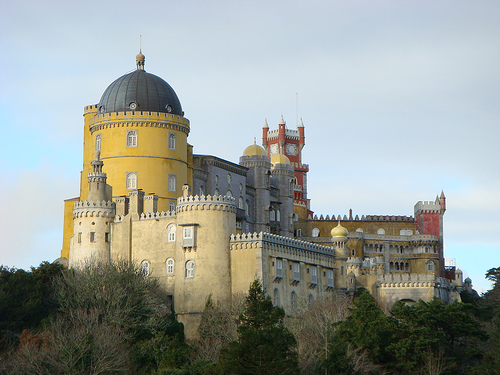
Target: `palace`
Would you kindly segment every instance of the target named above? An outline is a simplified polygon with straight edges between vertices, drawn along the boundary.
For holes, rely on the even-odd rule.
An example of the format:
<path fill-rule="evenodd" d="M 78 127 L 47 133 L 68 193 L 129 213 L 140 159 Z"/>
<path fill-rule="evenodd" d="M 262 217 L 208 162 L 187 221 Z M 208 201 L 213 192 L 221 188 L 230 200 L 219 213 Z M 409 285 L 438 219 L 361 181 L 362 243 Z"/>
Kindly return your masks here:
<path fill-rule="evenodd" d="M 112 82 L 103 94 L 98 104 L 86 106 L 84 112 L 84 153 L 79 196 L 65 201 L 63 246 L 60 256 L 67 259 L 70 267 L 77 267 L 85 262 L 125 260 L 138 263 L 146 274 L 158 279 L 165 294 L 173 305 L 179 321 L 185 323 L 187 337 L 194 337 L 200 316 L 209 295 L 215 300 L 227 300 L 237 293 L 245 293 L 254 279 L 259 278 L 274 304 L 283 307 L 288 314 L 294 314 L 315 300 L 334 294 L 352 294 L 359 288 L 366 288 L 387 309 L 400 299 L 409 303 L 438 297 L 447 302 L 458 298 L 463 285 L 461 270 L 445 267 L 443 251 L 443 219 L 447 202 L 443 193 L 433 201 L 418 202 L 414 207 L 414 216 L 322 216 L 318 217 L 311 211 L 307 188 L 308 165 L 302 162 L 302 151 L 305 145 L 305 128 L 301 120 L 297 129 L 288 129 L 282 117 L 276 130 L 270 130 L 266 120 L 262 132 L 262 146 L 254 143 L 246 148 L 237 164 L 212 155 L 196 155 L 187 140 L 191 129 L 175 91 L 161 78 L 145 71 L 145 56 L 140 52 L 136 59 L 136 69 Z"/>

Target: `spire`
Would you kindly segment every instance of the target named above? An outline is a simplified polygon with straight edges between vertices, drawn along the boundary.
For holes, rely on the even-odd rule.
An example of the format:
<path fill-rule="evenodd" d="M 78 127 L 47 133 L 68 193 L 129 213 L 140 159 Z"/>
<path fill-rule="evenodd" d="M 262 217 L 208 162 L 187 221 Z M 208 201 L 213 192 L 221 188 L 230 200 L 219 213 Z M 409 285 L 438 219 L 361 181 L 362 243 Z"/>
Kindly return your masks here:
<path fill-rule="evenodd" d="M 268 126 L 267 119 L 265 119 L 265 122 L 263 128 L 270 128 Z"/>
<path fill-rule="evenodd" d="M 303 129 L 304 126 L 302 118 L 300 118 L 300 121 L 298 126 L 299 128 L 302 127 Z"/>
<path fill-rule="evenodd" d="M 444 191 L 442 190 L 440 198 L 445 198 Z"/>
<path fill-rule="evenodd" d="M 286 123 L 283 118 L 283 116 L 282 114 L 280 120 L 279 125 L 286 125 Z"/>

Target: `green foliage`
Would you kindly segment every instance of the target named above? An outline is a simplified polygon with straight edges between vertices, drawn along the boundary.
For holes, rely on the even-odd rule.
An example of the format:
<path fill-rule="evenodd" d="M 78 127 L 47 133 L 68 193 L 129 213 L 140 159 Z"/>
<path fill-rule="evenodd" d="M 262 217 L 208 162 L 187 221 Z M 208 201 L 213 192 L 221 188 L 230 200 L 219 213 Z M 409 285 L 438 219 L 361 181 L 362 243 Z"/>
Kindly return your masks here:
<path fill-rule="evenodd" d="M 8 346 L 17 342 L 21 333 L 25 329 L 34 329 L 39 327 L 46 318 L 53 312 L 56 307 L 55 302 L 52 296 L 52 290 L 53 280 L 61 275 L 63 267 L 59 264 L 54 263 L 42 262 L 38 268 L 32 267 L 30 273 L 20 269 L 9 269 L 0 265 L 0 350 L 5 350 Z"/>
<path fill-rule="evenodd" d="M 221 371 L 228 374 L 299 374 L 297 354 L 293 349 L 296 345 L 296 341 L 293 335 L 283 326 L 284 309 L 273 306 L 270 298 L 265 296 L 260 282 L 256 279 L 250 287 L 249 294 L 246 300 L 244 311 L 240 315 L 238 321 L 238 341 L 233 341 L 225 347 L 221 354 L 220 361 Z"/>

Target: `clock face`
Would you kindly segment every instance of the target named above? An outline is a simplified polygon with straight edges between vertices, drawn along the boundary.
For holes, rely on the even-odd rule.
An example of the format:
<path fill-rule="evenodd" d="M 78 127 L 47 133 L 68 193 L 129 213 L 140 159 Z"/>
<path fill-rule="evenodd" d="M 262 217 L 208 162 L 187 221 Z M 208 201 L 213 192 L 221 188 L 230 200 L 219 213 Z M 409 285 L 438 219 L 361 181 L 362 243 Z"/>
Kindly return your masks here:
<path fill-rule="evenodd" d="M 297 155 L 298 148 L 297 147 L 295 144 L 287 144 L 286 147 L 286 152 L 290 155 Z"/>
<path fill-rule="evenodd" d="M 270 154 L 273 155 L 278 153 L 279 151 L 279 147 L 277 143 L 270 145 Z"/>

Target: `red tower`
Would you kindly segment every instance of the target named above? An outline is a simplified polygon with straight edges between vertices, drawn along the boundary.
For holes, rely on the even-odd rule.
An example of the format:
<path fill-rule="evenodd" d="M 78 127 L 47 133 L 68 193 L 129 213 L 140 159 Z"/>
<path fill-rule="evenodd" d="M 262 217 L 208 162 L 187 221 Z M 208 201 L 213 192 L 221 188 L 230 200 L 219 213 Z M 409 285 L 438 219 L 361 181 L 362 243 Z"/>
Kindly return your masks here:
<path fill-rule="evenodd" d="M 302 163 L 302 158 L 301 154 L 302 150 L 305 145 L 305 133 L 303 123 L 301 119 L 297 130 L 287 129 L 282 115 L 277 130 L 270 131 L 266 120 L 263 130 L 263 136 L 262 143 L 267 152 L 270 157 L 275 154 L 282 154 L 288 157 L 294 170 L 294 192 L 293 194 L 295 207 L 302 207 L 302 209 L 294 210 L 300 215 L 302 219 L 306 219 L 312 215 L 312 211 L 310 211 L 310 203 L 307 197 L 307 173 L 309 170 L 309 166 Z"/>

